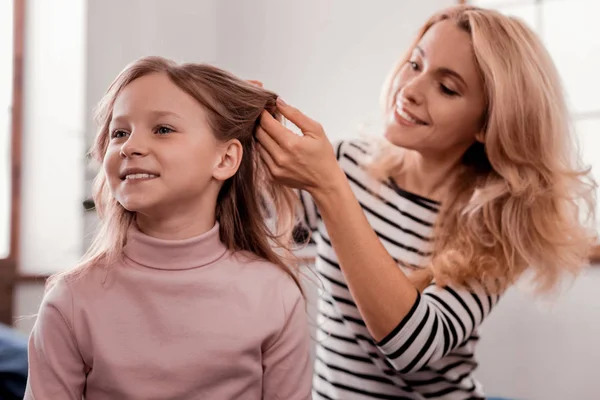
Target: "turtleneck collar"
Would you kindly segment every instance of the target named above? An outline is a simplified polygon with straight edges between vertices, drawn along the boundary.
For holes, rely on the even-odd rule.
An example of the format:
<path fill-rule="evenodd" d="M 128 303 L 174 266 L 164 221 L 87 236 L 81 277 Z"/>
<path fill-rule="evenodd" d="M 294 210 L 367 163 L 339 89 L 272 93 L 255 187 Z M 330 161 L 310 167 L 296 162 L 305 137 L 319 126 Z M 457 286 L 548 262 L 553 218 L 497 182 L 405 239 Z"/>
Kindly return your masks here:
<path fill-rule="evenodd" d="M 131 260 L 143 266 L 157 269 L 174 270 L 182 270 L 200 267 L 213 263 L 222 257 L 227 252 L 227 248 L 221 241 L 219 235 L 219 223 L 217 222 L 210 230 L 199 236 L 181 240 L 168 240 L 151 237 L 141 232 L 135 223 L 131 224 L 127 234 L 127 240 L 124 250 L 124 255 Z"/>

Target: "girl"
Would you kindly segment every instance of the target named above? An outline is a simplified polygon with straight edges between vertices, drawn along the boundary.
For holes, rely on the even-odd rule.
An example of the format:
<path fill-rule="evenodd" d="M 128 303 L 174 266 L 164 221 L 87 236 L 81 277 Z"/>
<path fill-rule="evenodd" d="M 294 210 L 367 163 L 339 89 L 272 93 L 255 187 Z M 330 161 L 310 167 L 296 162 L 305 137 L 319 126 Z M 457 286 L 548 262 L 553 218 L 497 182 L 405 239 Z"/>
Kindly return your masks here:
<path fill-rule="evenodd" d="M 194 64 L 178 65 L 161 58 L 152 57 L 139 60 L 126 68 L 111 85 L 97 112 L 100 129 L 92 153 L 104 164 L 96 180 L 95 201 L 102 224 L 95 242 L 81 266 L 52 279 L 29 342 L 30 372 L 25 399 L 98 400 L 111 399 L 310 399 L 309 337 L 303 295 L 296 271 L 287 266 L 271 246 L 284 247 L 294 222 L 297 197 L 289 190 L 270 181 L 256 151 L 254 133 L 263 109 L 276 118 L 275 95 L 211 66 Z M 264 206 L 277 208 L 279 229 L 271 233 L 264 219 Z"/>
<path fill-rule="evenodd" d="M 527 271 L 540 291 L 549 291 L 566 272 L 575 273 L 584 266 L 596 235 L 584 219 L 593 216 L 593 184 L 580 163 L 569 127 L 566 108 L 556 69 L 538 37 L 520 21 L 489 10 L 466 6 L 441 11 L 426 22 L 412 46 L 394 69 L 384 89 L 387 146 L 376 150 L 359 141 L 342 142 L 332 149 L 320 125 L 280 100 L 280 112 L 304 131 L 304 136 L 293 135 L 265 112 L 258 135 L 262 156 L 279 182 L 303 190 L 308 224 L 315 232 L 318 251 L 317 267 L 325 286 L 319 305 L 319 329 L 314 381 L 314 398 L 343 400 L 377 398 L 412 399 L 436 398 L 455 399 L 483 399 L 484 391 L 473 375 L 477 364 L 474 355 L 480 325 L 497 303 L 500 295 Z M 420 292 L 406 276 L 411 269 L 431 271 L 434 283 Z"/>

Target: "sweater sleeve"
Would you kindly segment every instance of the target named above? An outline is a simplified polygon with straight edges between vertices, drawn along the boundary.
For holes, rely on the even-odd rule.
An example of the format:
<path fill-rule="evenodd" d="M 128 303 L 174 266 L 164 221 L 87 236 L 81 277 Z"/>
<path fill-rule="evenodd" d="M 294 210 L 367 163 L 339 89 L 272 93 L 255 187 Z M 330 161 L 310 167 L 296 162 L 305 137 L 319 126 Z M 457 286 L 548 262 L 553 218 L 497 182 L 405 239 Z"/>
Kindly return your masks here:
<path fill-rule="evenodd" d="M 311 400 L 312 378 L 312 369 L 310 359 L 310 339 L 305 302 L 299 290 L 289 278 L 289 283 L 282 288 L 284 316 L 283 325 L 279 333 L 267 344 L 263 354 L 263 400 Z"/>
<path fill-rule="evenodd" d="M 401 373 L 408 373 L 415 372 L 428 365 L 439 360 L 468 340 L 476 329 L 489 314 L 500 298 L 496 295 L 489 295 L 480 287 L 475 287 L 471 290 L 448 287 L 440 287 L 433 284 L 424 290 L 423 294 L 418 296 L 416 301 L 409 313 L 388 336 L 378 343 L 378 347 L 386 356 L 390 364 Z"/>
<path fill-rule="evenodd" d="M 49 399 L 82 400 L 86 377 L 86 367 L 79 350 L 72 328 L 73 302 L 70 290 L 66 282 L 60 280 L 50 290 L 43 299 L 38 316 L 30 337 L 28 350 L 29 364 L 29 375 L 24 400 L 42 400 Z"/>

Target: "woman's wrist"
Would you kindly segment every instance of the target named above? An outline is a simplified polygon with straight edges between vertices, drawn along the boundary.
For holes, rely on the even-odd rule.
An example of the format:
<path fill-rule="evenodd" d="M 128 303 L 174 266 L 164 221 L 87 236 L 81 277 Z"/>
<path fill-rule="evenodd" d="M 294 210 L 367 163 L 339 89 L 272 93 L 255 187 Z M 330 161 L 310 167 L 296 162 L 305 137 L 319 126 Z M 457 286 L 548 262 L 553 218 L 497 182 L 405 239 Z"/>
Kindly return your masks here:
<path fill-rule="evenodd" d="M 312 197 L 316 205 L 321 211 L 325 210 L 331 205 L 335 206 L 340 204 L 348 195 L 353 196 L 353 194 L 345 174 L 337 164 L 333 174 L 331 174 L 327 180 L 323 182 L 318 186 L 308 190 Z"/>

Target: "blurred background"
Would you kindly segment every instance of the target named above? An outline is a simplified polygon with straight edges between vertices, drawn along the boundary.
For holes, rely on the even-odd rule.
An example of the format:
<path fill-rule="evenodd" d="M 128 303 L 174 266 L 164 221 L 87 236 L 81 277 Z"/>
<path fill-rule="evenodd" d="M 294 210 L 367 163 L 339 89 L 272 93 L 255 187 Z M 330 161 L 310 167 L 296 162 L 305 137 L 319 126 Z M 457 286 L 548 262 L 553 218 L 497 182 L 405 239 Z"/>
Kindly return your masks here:
<path fill-rule="evenodd" d="M 91 112 L 110 83 L 126 64 L 144 55 L 160 55 L 182 62 L 208 62 L 229 70 L 246 79 L 256 79 L 323 124 L 331 140 L 357 136 L 361 130 L 376 130 L 379 113 L 378 94 L 387 72 L 407 48 L 422 23 L 433 12 L 459 2 L 451 0 L 314 0 L 292 1 L 260 0 L 0 0 L 0 319 L 26 335 L 34 323 L 46 276 L 75 265 L 90 241 L 96 218 L 93 210 L 86 211 L 82 203 L 91 195 L 90 184 L 95 170 L 87 166 L 86 154 L 95 133 Z M 598 399 L 599 388 L 600 332 L 600 269 L 595 264 L 558 297 L 546 301 L 534 300 L 525 287 L 512 289 L 484 325 L 478 353 L 480 364 L 478 375 L 489 394 L 524 399 Z M 597 76 L 600 70 L 600 0 L 491 0 L 470 2 L 521 17 L 542 36 L 562 75 L 585 160 L 600 172 L 600 81 Z M 308 290 L 314 300 L 314 288 Z"/>

